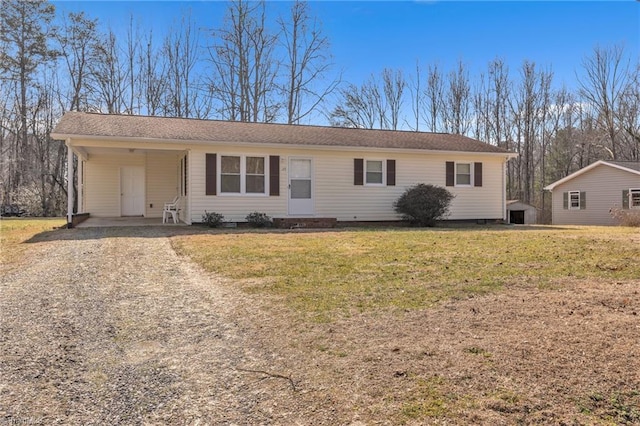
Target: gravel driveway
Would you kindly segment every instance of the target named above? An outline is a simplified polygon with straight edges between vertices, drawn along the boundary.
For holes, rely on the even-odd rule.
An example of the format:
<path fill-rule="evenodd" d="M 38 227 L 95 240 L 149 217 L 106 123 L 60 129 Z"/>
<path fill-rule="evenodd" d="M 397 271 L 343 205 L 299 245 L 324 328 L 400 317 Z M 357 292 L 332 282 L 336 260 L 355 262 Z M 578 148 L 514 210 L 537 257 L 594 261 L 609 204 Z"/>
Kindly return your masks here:
<path fill-rule="evenodd" d="M 275 356 L 257 335 L 257 327 L 246 320 L 247 307 L 242 295 L 220 285 L 219 278 L 204 273 L 174 253 L 164 228 L 94 228 L 57 231 L 30 245 L 25 261 L 18 268 L 2 271 L 0 287 L 0 424 L 234 424 L 297 423 L 302 420 L 293 406 L 277 405 L 284 398 L 289 400 L 297 390 L 293 381 L 273 370 Z"/>

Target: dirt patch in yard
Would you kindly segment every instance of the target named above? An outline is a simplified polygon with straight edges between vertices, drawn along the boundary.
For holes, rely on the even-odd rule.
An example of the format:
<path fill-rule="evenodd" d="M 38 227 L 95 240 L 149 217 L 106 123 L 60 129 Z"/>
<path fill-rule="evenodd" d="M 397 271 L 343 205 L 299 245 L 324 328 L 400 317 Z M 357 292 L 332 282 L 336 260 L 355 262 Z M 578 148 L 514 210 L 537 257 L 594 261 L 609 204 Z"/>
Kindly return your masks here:
<path fill-rule="evenodd" d="M 173 252 L 170 242 L 171 232 L 161 228 L 59 230 L 28 246 L 22 266 L 0 271 L 0 424 L 327 424 L 640 424 L 640 281 L 563 280 L 541 289 L 534 283 L 515 283 L 495 294 L 448 301 L 430 309 L 356 314 L 327 323 L 309 322 L 284 309 L 277 299 L 243 292 L 242 285 L 205 272 Z"/>
<path fill-rule="evenodd" d="M 423 310 L 356 315 L 326 324 L 295 323 L 294 317 L 286 318 L 272 305 L 264 310 L 260 338 L 277 347 L 279 369 L 292 375 L 300 388 L 312 393 L 324 411 L 335 410 L 340 423 L 391 424 L 640 424 L 640 281 L 619 282 L 566 280 L 546 289 L 531 288 L 531 284 L 515 284 L 502 293 L 446 302 L 435 308 Z"/>

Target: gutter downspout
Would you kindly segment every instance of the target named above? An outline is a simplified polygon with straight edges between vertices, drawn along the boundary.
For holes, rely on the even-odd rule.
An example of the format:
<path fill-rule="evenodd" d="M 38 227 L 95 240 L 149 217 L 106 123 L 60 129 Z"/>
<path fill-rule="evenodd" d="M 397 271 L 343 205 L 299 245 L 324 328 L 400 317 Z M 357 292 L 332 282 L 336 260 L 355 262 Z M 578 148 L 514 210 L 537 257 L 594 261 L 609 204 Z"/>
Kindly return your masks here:
<path fill-rule="evenodd" d="M 71 142 L 70 138 L 67 138 L 65 142 L 67 149 L 67 199 L 67 228 L 72 228 L 73 212 L 74 199 L 73 182 L 73 151 L 70 144 Z"/>

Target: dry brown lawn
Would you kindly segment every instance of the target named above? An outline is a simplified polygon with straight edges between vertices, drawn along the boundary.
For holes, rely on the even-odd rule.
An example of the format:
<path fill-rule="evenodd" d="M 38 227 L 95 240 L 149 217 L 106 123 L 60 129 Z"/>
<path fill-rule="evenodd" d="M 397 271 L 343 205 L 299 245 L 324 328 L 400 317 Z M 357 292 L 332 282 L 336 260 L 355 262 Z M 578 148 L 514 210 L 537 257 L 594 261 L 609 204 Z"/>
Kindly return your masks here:
<path fill-rule="evenodd" d="M 326 233 L 224 232 L 185 228 L 51 230 L 19 244 L 22 256 L 0 270 L 0 424 L 324 424 L 328 425 L 421 424 L 582 424 L 589 425 L 640 424 L 640 235 L 635 229 L 477 229 L 418 231 L 396 230 L 363 230 Z M 493 258 L 496 242 L 521 238 L 529 253 Z M 243 259 L 241 271 L 224 271 L 206 256 L 202 247 L 210 247 L 223 259 Z M 562 253 L 580 265 L 583 274 L 560 258 L 546 270 L 538 260 Z M 286 258 L 296 263 L 313 253 L 313 270 L 290 271 Z M 453 238 L 478 261 L 455 262 Z M 338 264 L 340 271 L 327 268 L 323 261 L 348 251 L 354 255 Z M 267 258 L 236 248 L 245 244 L 254 246 L 257 237 Z M 378 267 L 360 257 L 381 251 L 397 260 L 392 262 L 373 256 Z M 437 272 L 456 265 L 469 271 Z M 438 262 L 433 242 L 446 263 Z M 399 284 L 408 278 L 422 283 Z M 482 258 L 493 259 L 481 269 Z M 428 256 L 418 247 L 431 247 Z"/>

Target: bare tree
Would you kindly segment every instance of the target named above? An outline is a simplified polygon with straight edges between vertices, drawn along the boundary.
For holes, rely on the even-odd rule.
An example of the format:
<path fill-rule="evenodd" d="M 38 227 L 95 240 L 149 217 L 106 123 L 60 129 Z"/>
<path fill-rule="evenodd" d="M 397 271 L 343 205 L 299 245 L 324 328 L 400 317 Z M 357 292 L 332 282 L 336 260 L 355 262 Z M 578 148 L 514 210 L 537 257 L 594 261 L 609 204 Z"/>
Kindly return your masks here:
<path fill-rule="evenodd" d="M 71 13 L 68 15 L 68 19 L 64 20 L 60 30 L 57 35 L 61 56 L 68 75 L 70 85 L 67 102 L 65 102 L 67 109 L 73 111 L 88 110 L 87 100 L 88 94 L 87 80 L 89 69 L 89 63 L 90 59 L 93 55 L 91 49 L 95 47 L 98 42 L 97 31 L 97 20 L 87 18 L 83 12 L 77 13 Z"/>
<path fill-rule="evenodd" d="M 295 1 L 290 10 L 289 20 L 279 19 L 282 41 L 286 50 L 286 58 L 284 62 L 285 76 L 285 82 L 282 90 L 285 96 L 287 119 L 288 124 L 298 123 L 318 108 L 336 88 L 340 81 L 339 77 L 334 79 L 327 84 L 321 84 L 333 65 L 329 54 L 329 39 L 322 34 L 322 30 L 319 22 L 310 16 L 309 7 L 307 1 Z"/>
<path fill-rule="evenodd" d="M 444 120 L 446 131 L 455 134 L 466 134 L 469 129 L 471 121 L 470 112 L 470 105 L 471 99 L 469 77 L 464 65 L 462 61 L 459 61 L 455 70 L 449 73 L 448 78 L 448 89 L 444 98 L 445 102 L 443 109 Z"/>
<path fill-rule="evenodd" d="M 385 107 L 383 116 L 384 118 L 383 128 L 397 130 L 400 119 L 400 114 L 403 101 L 403 92 L 407 85 L 401 70 L 394 71 L 385 67 L 382 73 L 382 82 L 386 108 Z"/>
<path fill-rule="evenodd" d="M 416 132 L 420 131 L 421 112 L 424 103 L 423 92 L 421 85 L 422 81 L 422 73 L 419 61 L 416 61 L 415 75 L 410 80 L 407 84 L 410 90 L 409 90 L 411 97 L 411 108 L 415 122 L 412 127 Z"/>
<path fill-rule="evenodd" d="M 380 127 L 380 114 L 381 96 L 373 76 L 360 87 L 350 84 L 344 89 L 340 91 L 341 100 L 331 113 L 330 120 L 333 126 L 372 129 Z"/>
<path fill-rule="evenodd" d="M 640 62 L 632 72 L 627 85 L 617 105 L 617 111 L 622 131 L 622 150 L 621 157 L 627 160 L 640 161 Z"/>
<path fill-rule="evenodd" d="M 51 68 L 41 74 L 39 83 L 28 119 L 30 137 L 31 141 L 28 159 L 30 174 L 27 185 L 23 185 L 20 192 L 24 192 L 25 188 L 33 190 L 29 199 L 31 203 L 29 210 L 31 214 L 42 216 L 50 216 L 60 211 L 63 201 L 61 189 L 65 187 L 64 176 L 66 169 L 63 160 L 66 156 L 66 150 L 63 142 L 51 140 L 50 133 L 62 112 L 56 105 L 55 95 L 59 90 L 57 82 L 55 69 Z"/>
<path fill-rule="evenodd" d="M 107 34 L 101 37 L 99 42 L 94 45 L 93 52 L 89 67 L 90 69 L 90 77 L 91 91 L 94 98 L 92 101 L 98 110 L 102 110 L 106 109 L 106 113 L 113 114 L 122 113 L 125 109 L 125 103 L 124 98 L 126 90 L 126 85 L 128 81 L 127 68 L 122 59 L 120 46 L 118 44 L 115 33 L 112 29 L 109 29 Z"/>
<path fill-rule="evenodd" d="M 211 80 L 211 93 L 218 102 L 218 111 L 223 118 L 234 121 L 269 122 L 276 121 L 280 106 L 275 97 L 277 87 L 275 79 L 278 73 L 278 66 L 273 55 L 278 37 L 269 33 L 266 24 L 265 2 L 251 3 L 244 0 L 237 0 L 230 3 L 225 19 L 225 27 L 213 33 L 215 41 L 208 49 L 210 62 L 213 66 L 213 76 Z"/>
<path fill-rule="evenodd" d="M 520 155 L 516 161 L 517 175 L 517 189 L 518 197 L 526 203 L 535 203 L 535 179 L 537 167 L 537 159 L 540 155 L 544 155 L 540 144 L 543 136 L 542 128 L 549 104 L 549 92 L 553 74 L 549 71 L 537 71 L 534 63 L 525 60 L 521 69 L 521 81 L 512 97 L 510 106 L 514 122 L 515 131 L 516 149 Z"/>
<path fill-rule="evenodd" d="M 400 116 L 404 90 L 407 85 L 401 71 L 395 71 L 384 68 L 379 81 L 374 74 L 359 87 L 352 84 L 340 91 L 340 100 L 329 116 L 333 126 L 364 128 L 397 129 L 400 122 Z"/>
<path fill-rule="evenodd" d="M 428 71 L 427 86 L 425 90 L 426 102 L 427 121 L 431 132 L 436 132 L 441 129 L 443 105 L 444 105 L 444 82 L 442 74 L 436 64 L 428 66 Z"/>
<path fill-rule="evenodd" d="M 139 30 L 134 24 L 134 16 L 130 14 L 129 25 L 127 30 L 126 43 L 126 47 L 124 50 L 124 58 L 123 63 L 126 67 L 127 84 L 125 89 L 129 96 L 123 96 L 124 107 L 127 114 L 132 114 L 140 113 L 140 96 L 139 98 L 137 91 L 139 73 L 137 67 L 140 47 L 139 40 Z"/>
<path fill-rule="evenodd" d="M 35 90 L 35 82 L 36 74 L 40 67 L 55 58 L 55 51 L 49 47 L 50 33 L 51 29 L 50 24 L 54 16 L 55 10 L 53 6 L 42 0 L 27 1 L 13 0 L 4 0 L 0 9 L 0 44 L 3 48 L 0 52 L 0 68 L 2 79 L 14 82 L 17 93 L 15 108 L 17 128 L 12 138 L 15 162 L 8 162 L 11 169 L 9 173 L 9 190 L 14 191 L 20 186 L 27 170 L 28 148 L 30 143 L 28 115 L 30 98 Z"/>
<path fill-rule="evenodd" d="M 578 136 L 580 133 L 577 127 L 578 120 L 577 113 L 579 105 L 575 97 L 565 86 L 555 92 L 554 97 L 553 104 L 549 112 L 550 123 L 547 123 L 547 131 L 549 135 L 550 145 L 546 160 L 549 166 L 546 171 L 545 176 L 547 182 L 552 182 L 558 180 L 578 169 L 573 165 L 578 152 L 579 143 Z"/>
<path fill-rule="evenodd" d="M 191 117 L 195 116 L 198 93 L 197 87 L 198 78 L 194 73 L 199 60 L 198 49 L 199 40 L 197 29 L 189 13 L 182 17 L 179 27 L 170 31 L 166 36 L 163 47 L 163 52 L 166 59 L 167 89 L 165 114 L 180 117 Z"/>
<path fill-rule="evenodd" d="M 473 113 L 473 134 L 475 139 L 482 140 L 489 142 L 489 123 L 487 106 L 489 98 L 486 83 L 486 77 L 484 73 L 480 73 L 479 77 L 479 81 L 475 84 L 472 96 Z"/>
<path fill-rule="evenodd" d="M 141 50 L 138 60 L 140 68 L 140 74 L 139 78 L 140 84 L 140 96 L 141 100 L 144 104 L 144 109 L 148 115 L 154 116 L 162 113 L 163 99 L 167 91 L 167 67 L 165 57 L 158 48 L 154 44 L 153 33 L 151 30 L 144 40 L 144 46 Z"/>
<path fill-rule="evenodd" d="M 8 195 L 11 189 L 10 184 L 10 176 L 15 167 L 10 164 L 12 160 L 11 139 L 11 131 L 12 115 L 9 101 L 11 82 L 6 80 L 0 79 L 0 205 L 9 204 Z"/>
<path fill-rule="evenodd" d="M 624 49 L 619 45 L 608 48 L 595 47 L 591 56 L 585 58 L 582 63 L 583 77 L 577 76 L 580 87 L 580 96 L 597 111 L 596 117 L 599 125 L 606 133 L 608 139 L 607 143 L 611 151 L 613 159 L 619 159 L 619 140 L 618 136 L 621 130 L 618 113 L 616 109 L 624 95 L 630 81 L 630 75 L 629 60 L 625 59 Z"/>
<path fill-rule="evenodd" d="M 507 114 L 511 87 L 509 79 L 509 70 L 502 59 L 495 59 L 489 65 L 488 75 L 489 95 L 489 101 L 487 106 L 489 121 L 489 137 L 488 141 L 509 150 L 510 148 L 510 138 L 511 134 L 508 123 L 508 118 Z"/>

